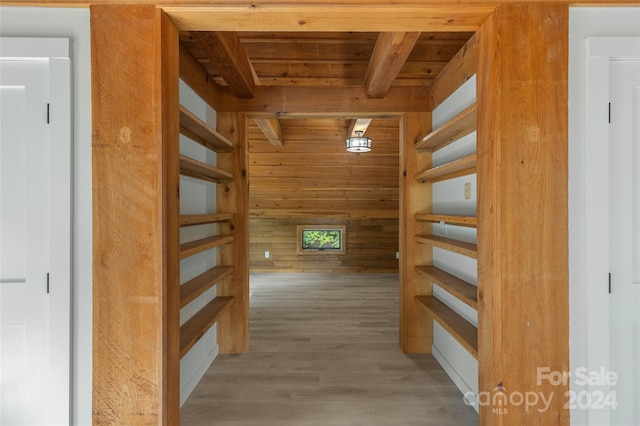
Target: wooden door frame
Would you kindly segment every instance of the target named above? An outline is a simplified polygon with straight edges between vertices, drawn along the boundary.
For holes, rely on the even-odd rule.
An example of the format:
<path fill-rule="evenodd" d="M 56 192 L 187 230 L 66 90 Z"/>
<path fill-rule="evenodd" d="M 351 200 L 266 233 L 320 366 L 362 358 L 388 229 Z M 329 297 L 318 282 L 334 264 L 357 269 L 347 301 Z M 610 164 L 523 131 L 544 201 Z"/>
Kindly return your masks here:
<path fill-rule="evenodd" d="M 94 423 L 99 424 L 124 422 L 174 425 L 179 417 L 176 380 L 179 373 L 176 339 L 177 328 L 175 301 L 168 284 L 175 278 L 174 261 L 164 249 L 177 237 L 166 233 L 174 221 L 173 214 L 165 209 L 174 196 L 174 176 L 164 175 L 162 133 L 174 133 L 178 125 L 170 111 L 174 97 L 163 95 L 167 82 L 175 78 L 177 28 L 163 32 L 161 21 L 170 26 L 168 20 L 154 15 L 155 6 L 104 6 L 100 9 L 119 21 L 119 32 L 95 18 L 92 8 L 92 56 L 104 54 L 103 62 L 93 62 L 94 152 L 94 189 L 94 300 L 94 350 L 100 352 L 94 366 Z M 229 5 L 195 6 L 168 5 L 161 7 L 180 30 L 260 30 L 331 31 L 362 30 L 483 31 L 481 68 L 490 78 L 484 87 L 484 123 L 483 159 L 479 156 L 479 179 L 485 182 L 484 188 L 479 187 L 479 226 L 485 229 L 479 237 L 479 265 L 480 390 L 489 392 L 513 378 L 518 387 L 535 387 L 535 379 L 530 373 L 518 375 L 508 369 L 523 360 L 522 348 L 529 348 L 535 359 L 544 361 L 548 352 L 536 348 L 536 342 L 547 339 L 546 330 L 558 330 L 554 346 L 556 353 L 549 362 L 552 368 L 568 367 L 568 319 L 566 302 L 567 278 L 562 262 L 566 246 L 566 196 L 553 199 L 549 208 L 559 222 L 559 226 L 539 231 L 554 240 L 555 252 L 545 252 L 545 239 L 535 240 L 531 250 L 556 266 L 554 255 L 562 257 L 554 280 L 536 282 L 545 302 L 558 295 L 559 306 L 546 317 L 539 317 L 535 328 L 528 328 L 525 323 L 505 324 L 502 316 L 511 301 L 522 303 L 514 289 L 501 283 L 508 273 L 546 275 L 537 263 L 518 264 L 516 257 L 501 261 L 501 255 L 508 255 L 509 241 L 501 237 L 501 232 L 509 232 L 508 236 L 531 230 L 510 221 L 511 229 L 504 228 L 501 221 L 509 213 L 526 216 L 507 200 L 505 204 L 499 185 L 508 182 L 495 155 L 509 150 L 511 145 L 501 139 L 502 133 L 524 133 L 536 141 L 536 133 L 527 133 L 532 128 L 501 122 L 493 108 L 516 108 L 513 97 L 499 98 L 493 91 L 503 83 L 501 77 L 514 80 L 507 72 L 497 34 L 514 42 L 520 22 L 527 24 L 528 37 L 524 52 L 540 53 L 549 39 L 523 11 L 527 7 L 536 12 L 536 19 L 557 19 L 555 29 L 560 35 L 569 36 L 563 15 L 568 15 L 568 5 L 548 4 L 501 7 L 462 3 L 452 10 L 460 20 L 460 24 L 442 18 L 442 7 L 430 5 L 406 5 L 391 7 L 383 4 L 319 6 L 302 4 L 282 6 L 269 5 L 249 8 Z M 139 34 L 141 22 L 153 23 L 152 33 L 136 45 L 136 58 L 158 67 L 149 76 L 153 82 L 129 80 L 111 81 L 117 90 L 110 93 L 111 105 L 104 104 L 105 93 L 96 98 L 101 82 L 117 69 L 109 70 L 109 42 L 131 44 L 131 33 Z M 151 127 L 135 129 L 142 131 L 143 141 L 155 156 L 150 164 L 135 162 L 122 151 L 122 137 L 128 140 L 125 123 L 131 123 L 131 115 L 117 106 L 129 107 L 129 91 L 140 84 L 148 91 L 145 95 L 158 102 L 147 117 Z M 155 190 L 139 208 L 150 214 L 153 220 L 140 222 L 141 229 L 132 231 L 130 205 L 114 202 L 122 196 L 139 197 L 136 188 L 127 188 L 113 181 L 112 170 L 123 170 L 123 165 L 131 173 L 144 177 Z M 129 259 L 114 263 L 108 249 L 135 245 L 146 239 L 154 242 L 147 261 L 148 275 L 136 270 L 142 281 L 139 294 L 131 294 L 130 288 L 114 278 L 131 272 Z M 569 418 L 554 406 L 554 411 L 534 414 L 515 409 L 509 414 L 483 409 L 480 416 L 482 425 L 505 425 L 532 420 L 565 425 Z M 537 109 L 547 112 L 532 119 L 537 127 L 566 122 L 566 105 L 556 105 L 558 98 L 535 99 Z M 132 363 L 127 347 L 138 338 L 149 342 L 144 348 L 149 369 L 136 368 L 137 375 L 110 374 L 124 362 Z M 149 314 L 140 324 L 149 330 L 121 321 L 130 315 L 122 309 L 115 324 L 110 320 L 114 301 L 127 294 L 130 301 Z M 557 165 L 553 179 L 562 194 L 566 160 L 543 156 L 538 159 L 543 166 Z M 148 397 L 122 403 L 122 386 L 134 389 L 143 384 Z M 539 139 L 545 148 L 558 143 L 561 154 L 567 142 L 544 137 Z M 567 53 L 561 39 L 553 45 L 562 60 Z M 554 82 L 544 75 L 535 83 L 547 88 Z M 524 167 L 521 172 L 512 169 L 512 178 L 521 179 L 530 171 Z M 532 193 L 544 196 L 547 187 L 529 186 Z M 103 191 L 97 191 L 106 181 L 114 185 Z M 566 84 L 557 86 L 561 96 L 566 90 Z M 509 346 L 524 337 L 524 345 Z M 162 70 L 165 59 L 171 73 Z M 122 332 L 121 326 L 136 333 Z M 511 65 L 520 70 L 512 57 Z"/>

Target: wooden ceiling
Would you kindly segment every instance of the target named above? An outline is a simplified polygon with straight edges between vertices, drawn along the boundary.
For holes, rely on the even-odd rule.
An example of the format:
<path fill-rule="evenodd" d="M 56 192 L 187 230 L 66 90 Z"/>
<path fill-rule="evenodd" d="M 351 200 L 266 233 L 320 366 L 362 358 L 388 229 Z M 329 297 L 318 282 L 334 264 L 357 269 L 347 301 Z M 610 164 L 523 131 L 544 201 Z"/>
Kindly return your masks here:
<path fill-rule="evenodd" d="M 220 87 L 228 89 L 239 100 L 255 99 L 260 88 L 278 88 L 285 98 L 288 90 L 301 88 L 361 91 L 368 97 L 383 100 L 392 88 L 402 88 L 410 93 L 422 94 L 444 67 L 472 36 L 473 32 L 301 32 L 183 32 L 180 41 Z M 346 114 L 342 106 L 335 116 L 325 111 L 323 117 L 332 117 L 344 124 L 344 133 L 335 136 L 343 141 L 357 124 L 366 130 L 372 117 L 360 113 Z M 272 144 L 278 146 L 287 142 L 282 132 L 282 119 L 254 117 L 257 125 Z M 308 119 L 309 115 L 301 111 L 288 111 L 280 118 L 293 119 Z M 297 90 L 296 97 L 303 93 L 323 93 L 310 91 L 302 92 Z"/>

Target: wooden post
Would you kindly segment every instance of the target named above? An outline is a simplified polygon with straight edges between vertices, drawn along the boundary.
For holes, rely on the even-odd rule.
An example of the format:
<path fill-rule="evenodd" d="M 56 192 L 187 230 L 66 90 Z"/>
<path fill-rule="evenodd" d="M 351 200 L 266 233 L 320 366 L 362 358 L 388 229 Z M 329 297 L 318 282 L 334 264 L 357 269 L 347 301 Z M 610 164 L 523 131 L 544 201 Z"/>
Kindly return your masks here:
<path fill-rule="evenodd" d="M 218 253 L 218 264 L 233 266 L 233 274 L 217 285 L 217 296 L 234 296 L 234 302 L 230 309 L 219 319 L 217 327 L 219 349 L 220 353 L 243 353 L 247 351 L 249 342 L 249 189 L 247 173 L 248 163 L 248 156 L 246 132 L 247 126 L 246 116 L 241 113 L 218 113 L 217 118 L 218 131 L 234 143 L 234 150 L 229 153 L 217 153 L 217 167 L 234 174 L 234 180 L 230 183 L 218 186 L 217 209 L 219 213 L 231 213 L 235 216 L 230 223 L 220 223 L 220 234 L 235 236 L 232 244 L 220 247 Z"/>
<path fill-rule="evenodd" d="M 567 108 L 568 86 L 568 6 L 555 4 L 503 5 L 483 25 L 479 32 L 477 165 L 478 189 L 479 376 L 481 425 L 569 425 L 569 412 L 566 408 L 568 384 L 554 385 L 539 372 L 539 367 L 560 373 L 569 371 L 568 326 L 568 156 L 568 113 Z M 529 406 L 526 398 L 535 394 L 550 401 L 548 405 L 541 401 Z"/>
<path fill-rule="evenodd" d="M 139 424 L 175 425 L 179 423 L 179 341 L 177 261 L 178 235 L 178 195 L 177 146 L 179 126 L 178 105 L 178 32 L 168 18 L 154 6 L 105 6 L 91 7 L 93 164 L 93 421 L 94 425 Z"/>
<path fill-rule="evenodd" d="M 419 183 L 413 176 L 418 172 L 428 169 L 431 165 L 431 152 L 415 153 L 414 144 L 431 131 L 431 112 L 405 113 L 400 122 L 400 234 L 399 238 L 400 248 L 400 346 L 405 353 L 431 353 L 433 340 L 433 316 L 415 300 L 415 295 L 428 295 L 432 293 L 432 285 L 428 280 L 418 275 L 415 269 L 416 265 L 432 264 L 432 249 L 417 243 L 414 239 L 415 234 L 431 234 L 431 224 L 417 222 L 413 216 L 419 211 L 430 210 L 432 201 L 431 184 Z"/>

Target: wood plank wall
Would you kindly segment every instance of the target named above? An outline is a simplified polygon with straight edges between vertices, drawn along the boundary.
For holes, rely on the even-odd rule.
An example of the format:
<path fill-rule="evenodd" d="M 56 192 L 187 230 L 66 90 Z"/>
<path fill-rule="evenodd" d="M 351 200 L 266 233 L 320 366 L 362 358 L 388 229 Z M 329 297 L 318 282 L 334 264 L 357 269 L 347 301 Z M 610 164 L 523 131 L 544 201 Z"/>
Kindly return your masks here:
<path fill-rule="evenodd" d="M 283 146 L 272 146 L 253 120 L 249 121 L 248 137 L 249 141 L 250 229 L 250 266 L 253 271 L 275 271 L 397 272 L 398 264 L 395 255 L 398 249 L 399 181 L 399 122 L 397 118 L 373 119 L 365 135 L 373 139 L 371 152 L 359 154 L 345 152 L 345 141 L 350 119 L 281 119 Z M 300 224 L 347 224 L 347 253 L 343 255 L 296 255 L 296 227 Z M 270 251 L 271 259 L 264 259 L 264 251 Z"/>
<path fill-rule="evenodd" d="M 253 272 L 273 272 L 277 271 L 304 272 L 398 272 L 398 261 L 395 257 L 398 247 L 398 219 L 306 219 L 284 218 L 251 218 L 250 223 L 250 267 Z M 296 253 L 297 225 L 342 225 L 346 225 L 347 252 L 343 255 L 324 253 L 305 254 L 301 255 Z M 270 259 L 264 259 L 264 251 L 270 251 Z"/>

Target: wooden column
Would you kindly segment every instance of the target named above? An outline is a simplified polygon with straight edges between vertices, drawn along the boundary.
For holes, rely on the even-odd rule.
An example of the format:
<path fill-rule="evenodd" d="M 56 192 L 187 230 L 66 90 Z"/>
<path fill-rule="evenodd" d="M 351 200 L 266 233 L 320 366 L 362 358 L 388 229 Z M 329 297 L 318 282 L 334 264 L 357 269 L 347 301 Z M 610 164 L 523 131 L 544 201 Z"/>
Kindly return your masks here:
<path fill-rule="evenodd" d="M 432 293 L 432 287 L 430 282 L 416 273 L 415 265 L 432 264 L 432 249 L 417 243 L 414 239 L 415 234 L 431 234 L 431 225 L 423 222 L 417 222 L 414 217 L 415 213 L 431 209 L 432 196 L 431 185 L 419 183 L 413 176 L 418 172 L 427 169 L 431 166 L 431 152 L 416 153 L 413 145 L 431 131 L 431 112 L 412 113 L 405 113 L 400 121 L 400 233 L 399 239 L 400 251 L 400 346 L 405 353 L 431 353 L 433 340 L 433 316 L 415 300 L 415 295 L 428 295 Z"/>
<path fill-rule="evenodd" d="M 179 342 L 177 253 L 178 241 L 178 199 L 177 146 L 179 126 L 178 117 L 178 32 L 169 20 L 154 6 L 93 6 L 91 10 L 93 163 L 93 419 L 94 425 L 137 424 L 175 425 L 179 423 Z"/>
<path fill-rule="evenodd" d="M 233 274 L 217 285 L 217 296 L 234 296 L 234 302 L 230 309 L 220 318 L 217 325 L 218 341 L 220 353 L 243 353 L 247 351 L 249 343 L 249 199 L 249 189 L 247 173 L 248 165 L 248 156 L 246 132 L 247 128 L 246 116 L 241 113 L 218 113 L 217 118 L 218 131 L 234 143 L 234 149 L 231 153 L 217 153 L 217 166 L 235 176 L 233 182 L 218 186 L 217 209 L 219 213 L 234 213 L 232 222 L 220 224 L 220 234 L 235 236 L 233 244 L 220 247 L 218 251 L 218 264 L 233 266 Z"/>
<path fill-rule="evenodd" d="M 478 152 L 478 240 L 480 415 L 482 425 L 569 425 L 569 411 L 565 409 L 567 385 L 553 386 L 547 379 L 538 380 L 538 367 L 560 372 L 569 371 L 568 326 L 568 159 L 568 103 L 568 6 L 555 4 L 503 5 L 482 26 L 479 32 L 478 102 L 477 148 Z M 551 401 L 547 407 L 542 401 L 527 406 L 526 397 L 533 399 L 534 393 Z"/>

